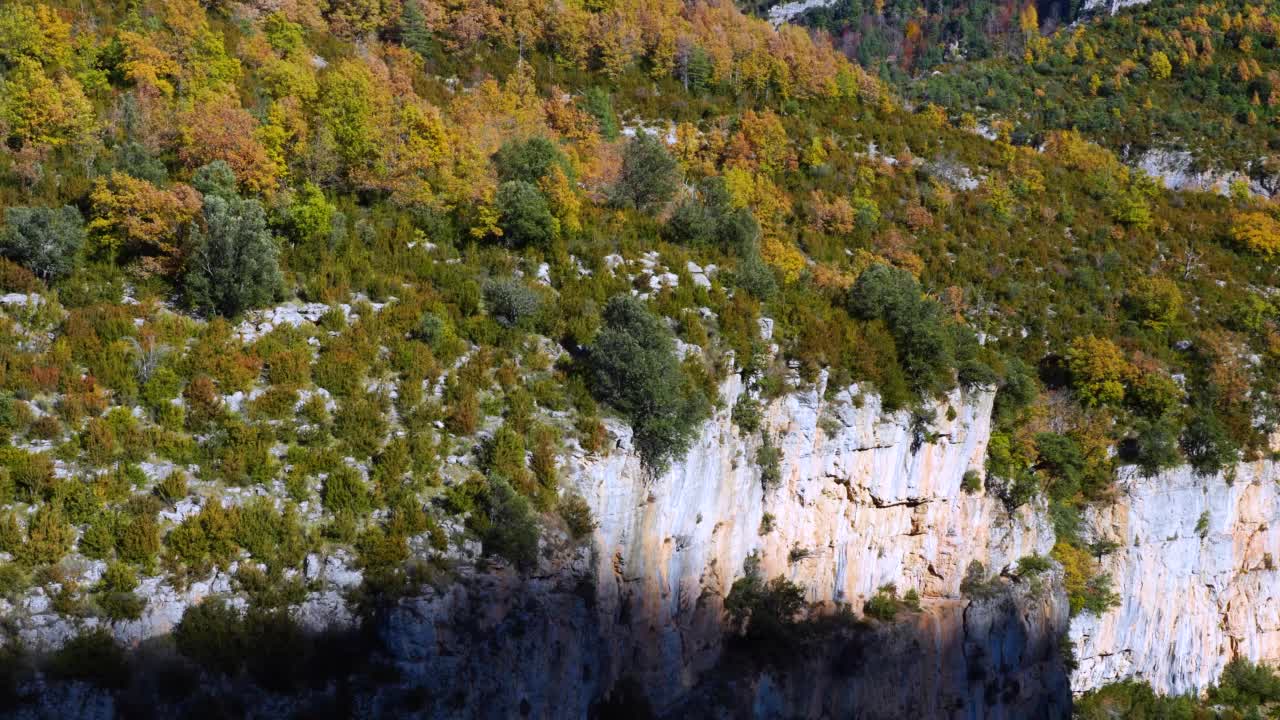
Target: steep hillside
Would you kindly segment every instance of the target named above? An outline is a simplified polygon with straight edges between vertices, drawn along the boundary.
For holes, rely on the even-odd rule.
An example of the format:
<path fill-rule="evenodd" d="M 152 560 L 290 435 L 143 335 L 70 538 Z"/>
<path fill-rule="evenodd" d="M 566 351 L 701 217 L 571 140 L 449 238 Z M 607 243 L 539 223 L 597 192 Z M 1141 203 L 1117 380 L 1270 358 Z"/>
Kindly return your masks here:
<path fill-rule="evenodd" d="M 1265 549 L 1234 547 L 1237 532 L 1271 543 L 1272 496 L 1229 483 L 1264 484 L 1280 409 L 1280 310 L 1274 296 L 1280 221 L 1260 194 L 1173 191 L 1127 165 L 1117 138 L 1100 127 L 981 125 L 964 97 L 911 106 L 818 33 L 747 16 L 727 1 L 301 0 L 76 2 L 19 0 L 0 6 L 0 589 L 1 699 L 29 716 L 240 714 L 584 717 L 634 703 L 658 715 L 1062 717 L 1076 691 L 1135 676 L 1164 692 L 1207 689 L 1232 656 L 1273 661 Z M 1274 45 L 1267 13 L 1164 3 L 1134 41 L 1129 11 L 1076 32 L 1099 65 L 1130 40 L 1150 50 L 1203 35 L 1265 79 Z M 1052 67 L 1070 37 L 1040 38 L 1035 12 L 977 4 L 961 27 L 1025 15 L 991 59 L 927 81 L 942 84 L 1004 64 L 1018 47 Z M 1189 631 L 1166 626 L 1164 599 L 1209 574 L 1220 587 L 1185 606 Z M 1145 487 L 1180 486 L 1171 537 L 1148 540 L 1154 506 Z M 1178 555 L 1153 598 L 1147 569 L 1156 551 Z M 1166 103 L 1191 94 L 1173 73 L 1150 86 Z M 1200 544 L 1182 526 L 1207 508 Z M 1014 94 L 1020 118 L 1037 101 Z M 951 42 L 942 20 L 930 42 Z M 1236 620 L 1207 630 L 1219 610 Z"/>
<path fill-rule="evenodd" d="M 999 118 L 1020 142 L 1039 143 L 1050 130 L 1074 128 L 1135 162 L 1144 162 L 1151 173 L 1178 172 L 1189 176 L 1200 170 L 1237 171 L 1256 184 L 1256 190 L 1271 195 L 1277 188 L 1276 149 L 1280 144 L 1277 132 L 1276 39 L 1277 15 L 1269 5 L 1245 2 L 1194 3 L 1174 1 L 1147 4 L 1059 30 L 1048 37 L 1028 40 L 1024 50 L 1011 56 L 944 68 L 940 74 L 920 80 L 911 93 L 923 100 L 939 103 L 955 113 L 969 112 L 988 124 Z M 1143 154 L 1170 150 L 1188 155 L 1185 159 Z"/>

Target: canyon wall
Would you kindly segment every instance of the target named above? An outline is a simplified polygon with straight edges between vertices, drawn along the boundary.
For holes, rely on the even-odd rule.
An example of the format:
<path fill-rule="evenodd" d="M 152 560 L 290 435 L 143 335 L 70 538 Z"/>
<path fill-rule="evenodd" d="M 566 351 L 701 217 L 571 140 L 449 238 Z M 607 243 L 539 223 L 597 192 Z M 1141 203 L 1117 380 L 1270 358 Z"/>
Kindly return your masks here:
<path fill-rule="evenodd" d="M 1059 645 L 1067 625 L 1067 607 L 1054 575 L 1041 583 L 1013 582 L 997 575 L 1023 555 L 1049 553 L 1054 536 L 1043 514 L 1026 507 L 1011 516 L 996 499 L 960 489 L 966 472 L 981 468 L 990 431 L 992 393 L 954 394 L 938 406 L 926 432 L 905 413 L 883 416 L 876 397 L 845 388 L 825 400 L 825 381 L 768 405 L 763 425 L 781 452 L 780 481 L 766 489 L 755 456 L 761 439 L 741 432 L 729 419 L 742 387 L 735 375 L 723 385 L 721 409 L 704 426 L 688 455 L 660 477 L 648 477 L 630 446 L 630 430 L 621 423 L 608 424 L 613 449 L 599 457 L 576 453 L 567 462 L 568 483 L 588 500 L 598 524 L 589 553 L 563 548 L 531 578 L 484 572 L 400 605 L 381 626 L 397 666 L 408 676 L 429 678 L 432 697 L 456 696 L 469 717 L 497 716 L 473 708 L 525 708 L 531 717 L 582 717 L 608 701 L 645 705 L 655 716 L 739 717 L 980 718 L 1066 717 L 1070 701 Z M 746 657 L 725 645 L 724 601 L 749 558 L 755 558 L 764 578 L 784 577 L 798 585 L 817 614 L 835 617 L 799 658 Z M 850 614 L 886 582 L 921 594 L 922 608 L 891 623 L 859 622 Z M 987 567 L 990 592 L 971 602 L 959 590 L 967 568 L 974 560 Z"/>
<path fill-rule="evenodd" d="M 1202 477 L 1184 466 L 1146 479 L 1131 472 L 1123 472 L 1116 503 L 1091 508 L 1085 519 L 1090 538 L 1119 543 L 1118 549 L 1101 560 L 1103 570 L 1112 574 L 1121 605 L 1098 617 L 1083 614 L 1072 621 L 1071 632 L 1080 664 L 1071 681 L 1078 692 L 1130 677 L 1148 681 L 1158 692 L 1175 693 L 1201 691 L 1216 681 L 1226 663 L 1235 656 L 1273 663 L 1280 662 L 1280 577 L 1272 558 L 1280 558 L 1280 470 L 1274 462 L 1260 462 L 1238 464 L 1225 473 Z"/>
<path fill-rule="evenodd" d="M 360 659 L 334 683 L 286 696 L 241 684 L 219 686 L 247 708 L 337 707 L 339 715 L 419 717 L 608 717 L 623 706 L 657 717 L 1058 718 L 1070 715 L 1070 693 L 1135 676 L 1168 693 L 1204 689 L 1233 655 L 1280 661 L 1280 604 L 1275 600 L 1279 468 L 1269 463 L 1239 464 L 1230 475 L 1200 477 L 1183 468 L 1147 479 L 1123 472 L 1116 501 L 1087 512 L 1085 535 L 1119 543 L 1100 563 L 1112 576 L 1122 605 L 1100 616 L 1069 617 L 1059 571 L 1021 579 L 1008 572 L 1022 556 L 1049 554 L 1055 537 L 1043 506 L 1025 506 L 1010 514 L 994 496 L 964 490 L 966 473 L 981 469 L 991 428 L 992 392 L 954 393 L 934 407 L 931 420 L 883 413 L 875 396 L 850 388 L 829 392 L 824 380 L 766 405 L 762 424 L 780 454 L 779 477 L 766 488 L 756 456 L 762 435 L 741 433 L 730 411 L 744 389 L 735 375 L 722 386 L 722 401 L 686 456 L 658 478 L 644 472 L 624 424 L 609 422 L 611 449 L 596 456 L 573 450 L 561 463 L 565 483 L 589 502 L 598 526 L 588 541 L 575 541 L 552 527 L 544 531 L 537 568 L 528 574 L 480 557 L 477 543 L 456 539 L 446 554 L 452 570 L 360 621 L 349 593 L 361 576 L 342 553 L 307 560 L 312 595 L 296 613 L 310 629 L 335 624 L 344 654 Z M 820 629 L 796 656 L 749 651 L 726 639 L 725 600 L 751 558 L 765 578 L 784 577 L 800 588 Z M 163 634 L 196 598 L 158 588 L 142 621 L 112 627 L 119 639 L 164 658 Z M 112 696 L 46 680 L 26 689 L 31 717 L 47 715 L 50 707 L 84 717 L 116 717 Z M 34 646 L 72 636 L 74 621 L 59 617 L 46 602 L 11 607 L 9 622 Z M 920 611 L 902 610 L 893 623 L 860 619 L 863 603 L 885 583 L 920 594 Z M 133 700 L 162 715 L 192 710 L 200 697 L 160 701 L 144 686 Z M 1069 678 L 1063 660 L 1068 628 L 1080 666 Z M 974 562 L 980 591 L 964 580 Z"/>

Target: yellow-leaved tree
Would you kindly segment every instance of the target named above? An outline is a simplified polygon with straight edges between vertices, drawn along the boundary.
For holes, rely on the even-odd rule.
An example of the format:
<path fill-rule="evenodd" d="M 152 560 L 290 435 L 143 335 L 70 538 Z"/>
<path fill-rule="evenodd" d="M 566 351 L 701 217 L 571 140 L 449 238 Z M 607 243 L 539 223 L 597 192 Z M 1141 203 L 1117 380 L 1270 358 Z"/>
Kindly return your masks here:
<path fill-rule="evenodd" d="M 1232 239 L 1250 252 L 1270 257 L 1280 250 L 1280 223 L 1271 214 L 1260 211 L 1249 211 L 1236 214 L 1233 218 L 1230 231 Z"/>

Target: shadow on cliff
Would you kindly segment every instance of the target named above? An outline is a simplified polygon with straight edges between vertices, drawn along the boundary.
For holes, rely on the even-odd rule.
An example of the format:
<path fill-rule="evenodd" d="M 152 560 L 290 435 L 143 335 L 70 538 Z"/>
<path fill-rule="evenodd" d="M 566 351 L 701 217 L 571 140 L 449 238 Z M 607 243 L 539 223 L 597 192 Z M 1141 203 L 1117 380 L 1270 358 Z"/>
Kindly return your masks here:
<path fill-rule="evenodd" d="M 1060 642 L 1065 627 L 1054 606 L 1005 581 L 995 581 L 984 596 L 966 600 L 941 600 L 929 604 L 920 612 L 900 611 L 891 622 L 855 619 L 847 610 L 795 625 L 790 639 L 779 643 L 779 636 L 730 635 L 721 662 L 691 689 L 687 698 L 664 714 L 673 717 L 852 718 L 871 720 L 906 718 L 989 719 L 1069 718 L 1071 706 L 1068 675 Z"/>
<path fill-rule="evenodd" d="M 172 718 L 302 717 L 617 718 L 707 717 L 712 718 L 1064 718 L 1070 715 L 1070 697 L 1059 645 L 1063 618 L 1053 617 L 1052 606 L 1007 583 L 984 598 L 934 603 L 920 612 L 901 612 L 894 622 L 861 621 L 846 612 L 735 633 L 717 597 L 698 606 L 701 619 L 680 617 L 672 627 L 658 628 L 633 612 L 647 599 L 626 596 L 618 607 L 601 607 L 593 584 L 580 577 L 519 577 L 509 573 L 471 576 L 467 582 L 369 607 L 358 630 L 307 634 L 279 613 L 254 614 L 219 625 L 216 613 L 206 613 L 201 626 L 147 641 L 128 651 L 116 647 L 105 633 L 82 635 L 59 653 L 40 659 L 7 652 L 0 674 L 0 700 L 5 717 Z"/>

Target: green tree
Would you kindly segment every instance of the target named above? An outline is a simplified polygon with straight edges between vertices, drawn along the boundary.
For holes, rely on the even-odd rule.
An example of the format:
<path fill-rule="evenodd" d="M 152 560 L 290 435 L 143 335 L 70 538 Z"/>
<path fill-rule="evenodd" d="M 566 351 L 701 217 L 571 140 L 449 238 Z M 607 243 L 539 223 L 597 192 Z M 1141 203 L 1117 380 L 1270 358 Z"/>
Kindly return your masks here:
<path fill-rule="evenodd" d="M 206 196 L 203 210 L 204 226 L 193 231 L 193 250 L 188 260 L 184 282 L 187 299 L 190 305 L 205 312 L 234 317 L 247 309 L 269 304 L 281 289 L 282 281 L 277 259 L 277 247 L 266 226 L 266 219 L 261 205 L 255 200 L 229 197 Z"/>
<path fill-rule="evenodd" d="M 546 198 L 536 185 L 523 180 L 513 180 L 500 184 L 494 201 L 499 214 L 499 226 L 507 244 L 515 247 L 534 246 L 548 246 L 558 233 L 558 223 L 552 213 Z"/>
<path fill-rule="evenodd" d="M 554 141 L 544 137 L 534 137 L 526 140 L 509 140 L 502 145 L 493 158 L 501 183 L 517 180 L 535 185 L 556 166 L 560 167 L 568 179 L 573 177 L 572 168 L 567 158 Z"/>
<path fill-rule="evenodd" d="M 1145 277 L 1137 280 L 1126 291 L 1124 299 L 1125 305 L 1134 318 L 1150 329 L 1160 331 L 1165 329 L 1176 320 L 1182 308 L 1183 300 L 1180 289 L 1172 279 L 1160 277 Z"/>
<path fill-rule="evenodd" d="M 5 226 L 0 232 L 0 255 L 22 265 L 43 279 L 56 279 L 68 275 L 74 268 L 78 254 L 85 238 L 84 222 L 80 212 L 71 205 L 56 209 L 44 207 L 13 207 L 5 210 Z"/>
<path fill-rule="evenodd" d="M 401 39 L 404 46 L 424 57 L 430 55 L 434 47 L 434 43 L 418 0 L 406 0 L 403 5 L 400 21 L 400 29 Z"/>
<path fill-rule="evenodd" d="M 654 212 L 667 202 L 675 194 L 680 182 L 677 162 L 657 136 L 641 131 L 628 141 L 624 149 L 620 174 L 610 193 L 610 201 L 614 206 L 635 208 L 643 212 Z"/>
<path fill-rule="evenodd" d="M 236 193 L 236 178 L 233 170 L 225 161 L 217 160 L 197 169 L 192 178 L 191 185 L 204 195 L 212 195 L 228 199 L 235 197 Z"/>
<path fill-rule="evenodd" d="M 1116 404 L 1124 400 L 1125 392 L 1125 381 L 1130 373 L 1130 366 L 1118 347 L 1108 339 L 1090 335 L 1074 339 L 1066 354 L 1066 364 L 1071 376 L 1071 382 L 1082 404 L 1089 406 Z"/>
<path fill-rule="evenodd" d="M 516 326 L 537 314 L 541 304 L 536 293 L 522 282 L 513 278 L 499 278 L 487 281 L 483 287 L 483 295 L 486 311 L 501 325 L 508 328 Z"/>
<path fill-rule="evenodd" d="M 948 332 L 942 307 L 934 300 L 924 297 L 917 280 L 904 270 L 878 263 L 864 270 L 851 289 L 848 300 L 849 310 L 854 316 L 869 320 L 878 319 L 884 322 L 893 338 L 898 359 L 912 389 L 921 394 L 948 388 L 953 384 L 952 369 L 955 364 L 954 333 Z"/>
<path fill-rule="evenodd" d="M 1224 425 L 1210 407 L 1200 407 L 1194 409 L 1180 439 L 1180 446 L 1189 463 L 1197 472 L 1207 475 L 1215 473 L 1236 460 L 1238 451 Z"/>
<path fill-rule="evenodd" d="M 663 472 L 673 457 L 683 455 L 692 441 L 698 425 L 708 411 L 706 400 L 685 374 L 676 356 L 671 331 L 637 299 L 627 294 L 611 298 L 604 312 L 604 325 L 588 352 L 593 381 L 592 388 L 599 398 L 621 412 L 631 422 L 636 447 L 646 465 L 654 472 Z"/>
<path fill-rule="evenodd" d="M 519 493 L 502 477 L 494 477 L 489 480 L 489 526 L 483 538 L 485 552 L 505 557 L 523 571 L 536 565 L 539 529 L 528 499 Z"/>
<path fill-rule="evenodd" d="M 602 136 L 609 141 L 615 140 L 619 137 L 621 130 L 620 124 L 614 109 L 611 96 L 605 89 L 598 87 L 590 87 L 583 93 L 583 109 L 596 119 Z"/>

